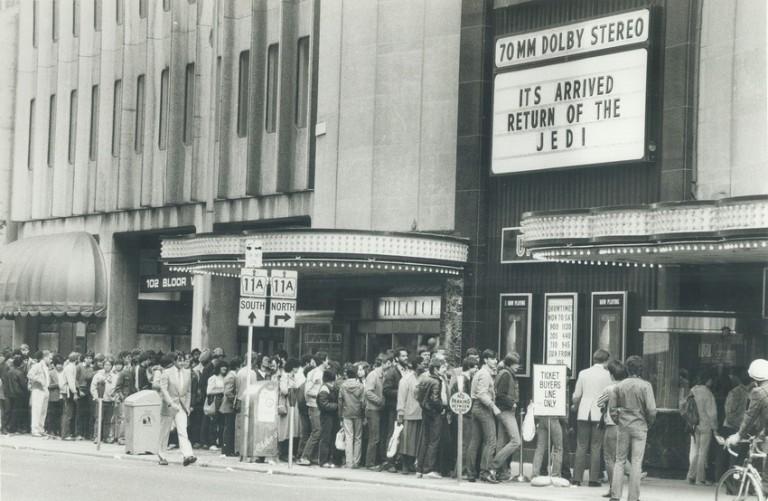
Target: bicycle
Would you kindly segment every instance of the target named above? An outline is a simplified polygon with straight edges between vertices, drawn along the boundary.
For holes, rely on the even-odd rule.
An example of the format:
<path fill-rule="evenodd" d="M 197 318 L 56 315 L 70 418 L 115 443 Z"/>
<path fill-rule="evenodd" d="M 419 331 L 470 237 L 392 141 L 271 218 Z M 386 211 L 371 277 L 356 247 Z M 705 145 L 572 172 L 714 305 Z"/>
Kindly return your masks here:
<path fill-rule="evenodd" d="M 766 459 L 766 453 L 759 450 L 758 446 L 762 441 L 762 437 L 753 437 L 740 441 L 740 443 L 750 443 L 749 451 L 742 466 L 734 466 L 724 473 L 717 485 L 715 496 L 715 501 L 766 501 L 762 488 L 762 480 L 760 472 L 752 465 L 752 459 Z M 727 445 L 728 452 L 735 457 L 739 455 Z M 723 438 L 716 436 L 717 442 L 721 445 L 725 446 Z"/>

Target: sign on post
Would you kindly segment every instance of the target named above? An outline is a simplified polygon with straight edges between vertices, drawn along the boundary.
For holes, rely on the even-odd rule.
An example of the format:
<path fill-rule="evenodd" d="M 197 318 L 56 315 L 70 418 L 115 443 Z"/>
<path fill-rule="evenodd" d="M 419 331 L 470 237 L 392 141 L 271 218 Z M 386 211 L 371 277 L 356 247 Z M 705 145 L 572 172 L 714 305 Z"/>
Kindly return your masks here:
<path fill-rule="evenodd" d="M 270 327 L 287 328 L 295 328 L 296 318 L 296 301 L 292 300 L 270 299 Z"/>
<path fill-rule="evenodd" d="M 263 253 L 261 240 L 256 238 L 251 238 L 246 240 L 245 247 L 245 268 L 261 268 L 263 265 Z"/>
<path fill-rule="evenodd" d="M 296 299 L 297 295 L 297 272 L 289 270 L 279 270 L 273 269 L 270 273 L 270 285 L 271 289 L 270 296 L 273 298 Z"/>
<path fill-rule="evenodd" d="M 449 404 L 452 411 L 457 414 L 463 415 L 469 412 L 472 403 L 471 398 L 467 393 L 463 392 L 456 392 L 451 398 Z"/>
<path fill-rule="evenodd" d="M 240 295 L 244 297 L 257 297 L 264 298 L 267 296 L 268 274 L 266 270 L 254 268 L 243 268 L 240 273 Z"/>
<path fill-rule="evenodd" d="M 534 414 L 538 417 L 565 417 L 567 413 L 567 367 L 564 365 L 550 365 L 534 364 L 533 375 L 533 392 Z"/>
<path fill-rule="evenodd" d="M 251 325 L 255 327 L 264 327 L 266 318 L 266 299 L 262 298 L 257 298 L 241 297 L 239 303 L 238 326 L 242 326 L 247 327 Z"/>

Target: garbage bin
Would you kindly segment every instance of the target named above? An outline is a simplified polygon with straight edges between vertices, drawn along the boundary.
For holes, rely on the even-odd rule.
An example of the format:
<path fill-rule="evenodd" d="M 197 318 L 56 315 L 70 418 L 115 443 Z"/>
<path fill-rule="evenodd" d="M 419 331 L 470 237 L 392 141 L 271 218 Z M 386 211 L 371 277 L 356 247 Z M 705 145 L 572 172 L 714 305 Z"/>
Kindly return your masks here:
<path fill-rule="evenodd" d="M 158 442 L 160 430 L 160 419 L 161 399 L 155 390 L 142 390 L 126 398 L 124 402 L 125 424 L 125 454 L 156 454 L 158 450 Z"/>

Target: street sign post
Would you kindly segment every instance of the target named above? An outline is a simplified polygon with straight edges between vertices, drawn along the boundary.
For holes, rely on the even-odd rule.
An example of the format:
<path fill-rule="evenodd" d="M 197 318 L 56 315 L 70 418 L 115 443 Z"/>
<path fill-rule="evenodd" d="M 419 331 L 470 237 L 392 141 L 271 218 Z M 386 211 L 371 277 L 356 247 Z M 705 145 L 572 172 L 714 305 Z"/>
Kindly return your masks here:
<path fill-rule="evenodd" d="M 464 419 L 463 415 L 469 412 L 472 404 L 470 395 L 463 391 L 464 385 L 464 375 L 460 374 L 457 379 L 457 387 L 459 391 L 450 398 L 449 405 L 452 411 L 458 415 L 457 451 L 456 472 L 457 483 L 461 483 L 461 479 L 463 472 L 463 459 L 462 455 L 463 447 L 463 423 Z"/>

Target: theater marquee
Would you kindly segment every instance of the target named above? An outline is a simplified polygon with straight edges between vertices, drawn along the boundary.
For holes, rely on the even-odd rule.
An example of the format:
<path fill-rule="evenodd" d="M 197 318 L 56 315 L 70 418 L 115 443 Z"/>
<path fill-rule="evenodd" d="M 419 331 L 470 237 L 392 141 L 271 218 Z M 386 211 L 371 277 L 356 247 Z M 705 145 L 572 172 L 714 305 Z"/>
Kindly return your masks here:
<path fill-rule="evenodd" d="M 497 67 L 511 67 L 512 71 L 499 72 L 495 77 L 494 91 L 492 174 L 505 174 L 574 166 L 643 160 L 646 153 L 646 122 L 648 50 L 645 46 L 648 39 L 648 11 L 644 10 L 545 31 L 499 39 L 497 49 L 500 53 L 496 61 Z M 600 49 L 600 55 L 561 62 L 563 56 L 581 55 Z M 517 70 L 516 66 L 523 63 L 537 63 L 543 60 L 545 64 Z M 604 49 L 615 49 L 610 53 L 605 54 Z"/>

